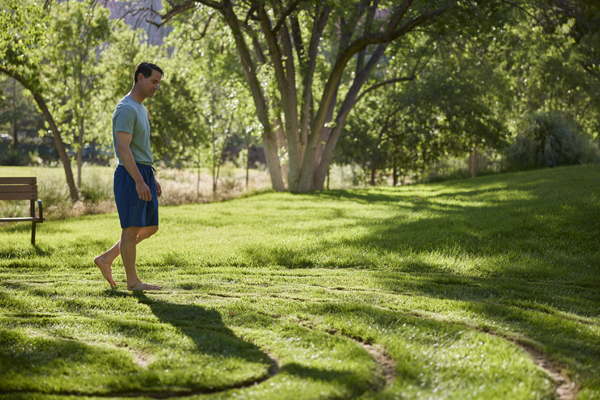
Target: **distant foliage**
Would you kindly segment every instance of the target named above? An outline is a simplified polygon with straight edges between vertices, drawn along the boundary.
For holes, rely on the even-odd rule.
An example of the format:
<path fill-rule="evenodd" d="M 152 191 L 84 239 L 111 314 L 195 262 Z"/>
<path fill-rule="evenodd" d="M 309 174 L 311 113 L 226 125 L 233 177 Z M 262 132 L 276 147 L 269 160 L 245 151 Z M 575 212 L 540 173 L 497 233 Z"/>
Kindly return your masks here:
<path fill-rule="evenodd" d="M 24 165 L 24 159 L 20 153 L 18 149 L 8 148 L 0 154 L 0 166 L 17 166 Z"/>
<path fill-rule="evenodd" d="M 522 170 L 569 165 L 594 163 L 600 161 L 597 144 L 587 137 L 580 134 L 576 126 L 560 114 L 543 114 L 535 115 L 524 132 L 516 137 L 514 143 L 507 148 L 505 163 L 505 169 L 509 171 Z"/>

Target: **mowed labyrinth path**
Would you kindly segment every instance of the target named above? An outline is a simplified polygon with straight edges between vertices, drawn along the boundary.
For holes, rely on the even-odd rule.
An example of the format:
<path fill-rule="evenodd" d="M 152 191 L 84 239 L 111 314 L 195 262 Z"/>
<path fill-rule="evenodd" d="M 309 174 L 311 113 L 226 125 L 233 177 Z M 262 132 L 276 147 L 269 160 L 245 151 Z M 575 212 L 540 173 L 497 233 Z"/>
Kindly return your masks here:
<path fill-rule="evenodd" d="M 401 188 L 380 188 L 305 194 L 266 194 L 224 203 L 162 208 L 160 233 L 139 245 L 137 270 L 145 281 L 165 285 L 162 292 L 133 293 L 125 291 L 123 267 L 119 259 L 112 268 L 120 289 L 110 290 L 91 259 L 114 243 L 120 231 L 115 213 L 47 223 L 38 226 L 38 248 L 28 246 L 28 224 L 0 227 L 0 399 L 94 397 L 316 399 L 474 398 L 491 399 L 600 398 L 600 167 L 573 167 Z"/>

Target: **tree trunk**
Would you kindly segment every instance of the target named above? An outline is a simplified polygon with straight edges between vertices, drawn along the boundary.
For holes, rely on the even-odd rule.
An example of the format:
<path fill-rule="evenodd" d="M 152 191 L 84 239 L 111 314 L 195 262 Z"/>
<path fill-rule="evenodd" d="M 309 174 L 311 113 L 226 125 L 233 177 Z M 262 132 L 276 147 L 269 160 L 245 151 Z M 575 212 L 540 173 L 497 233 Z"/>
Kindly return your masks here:
<path fill-rule="evenodd" d="M 197 194 L 196 201 L 199 201 L 200 197 L 200 183 L 201 175 L 200 160 L 198 160 L 197 169 Z"/>
<path fill-rule="evenodd" d="M 278 156 L 281 168 L 282 179 L 284 179 L 284 185 L 287 176 L 288 183 L 288 189 L 290 186 L 290 179 L 293 179 L 293 172 L 290 178 L 290 169 L 294 169 L 295 166 L 297 171 L 297 163 L 292 163 L 289 158 L 289 154 L 288 149 L 286 138 L 281 120 L 277 117 L 276 122 L 277 127 L 275 130 L 275 134 L 277 138 Z M 282 156 L 287 153 L 288 155 L 287 160 L 283 160 Z"/>
<path fill-rule="evenodd" d="M 71 200 L 74 202 L 78 200 L 79 196 L 77 188 L 76 188 L 71 166 L 70 160 L 67 154 L 60 134 L 54 120 L 47 107 L 42 97 L 39 93 L 33 93 L 34 100 L 36 101 L 51 129 L 59 157 L 64 167 L 66 178 L 69 188 Z"/>
<path fill-rule="evenodd" d="M 246 190 L 248 190 L 249 182 L 249 176 L 250 162 L 249 151 L 249 147 L 248 149 L 248 154 L 246 162 L 246 166 L 245 185 Z"/>
<path fill-rule="evenodd" d="M 14 150 L 18 148 L 18 127 L 19 127 L 18 123 L 16 119 L 13 119 L 13 142 L 12 146 Z M 17 106 L 16 101 L 17 87 L 16 83 L 16 79 L 13 79 L 13 110 L 16 110 Z"/>
<path fill-rule="evenodd" d="M 395 157 L 393 159 L 393 186 L 396 187 L 398 183 L 398 172 L 397 161 Z"/>
<path fill-rule="evenodd" d="M 80 118 L 80 122 L 79 126 L 80 130 L 78 140 L 79 146 L 79 150 L 77 156 L 77 186 L 79 190 L 81 190 L 82 170 L 82 159 L 83 145 L 84 127 L 84 123 L 83 118 Z"/>
<path fill-rule="evenodd" d="M 262 5 L 259 5 L 259 12 L 261 29 L 265 37 L 274 69 L 277 84 L 284 116 L 284 125 L 281 124 L 278 117 L 276 121 L 279 126 L 277 133 L 284 133 L 285 137 L 282 135 L 283 142 L 288 141 L 285 145 L 287 154 L 287 175 L 282 170 L 283 176 L 288 176 L 288 186 L 292 188 L 297 186 L 299 175 L 299 151 L 298 144 L 299 140 L 298 119 L 298 107 L 294 61 L 290 36 L 285 24 L 281 28 L 279 33 L 283 44 L 281 51 L 278 44 L 276 35 L 273 31 L 267 14 Z"/>
<path fill-rule="evenodd" d="M 4 73 L 9 76 L 18 81 L 31 93 L 38 106 L 42 112 L 53 134 L 56 148 L 65 171 L 66 178 L 70 193 L 71 200 L 74 202 L 78 200 L 79 196 L 73 176 L 70 160 L 65 150 L 64 144 L 62 141 L 61 135 L 52 116 L 49 111 L 43 98 L 40 94 L 33 90 L 31 86 L 27 84 L 24 78 L 20 75 L 16 73 L 12 73 L 4 68 L 0 67 L 0 72 Z"/>
<path fill-rule="evenodd" d="M 291 24 L 293 41 L 297 52 L 297 56 L 300 67 L 299 69 L 302 80 L 302 96 L 300 102 L 300 116 L 298 144 L 299 157 L 298 160 L 298 173 L 300 173 L 300 167 L 303 163 L 304 155 L 307 147 L 309 130 L 313 117 L 313 96 L 312 89 L 317 60 L 318 48 L 331 11 L 333 7 L 330 5 L 325 5 L 321 9 L 321 5 L 317 3 L 313 21 L 313 26 L 307 55 L 304 49 L 301 31 L 297 16 L 291 16 Z M 298 189 L 295 186 L 293 190 Z"/>
<path fill-rule="evenodd" d="M 246 148 L 245 179 L 245 190 L 248 190 L 249 183 L 249 179 L 250 159 L 250 147 L 248 134 L 247 134 L 245 142 Z"/>
<path fill-rule="evenodd" d="M 334 150 L 340 137 L 348 115 L 355 103 L 359 93 L 371 72 L 385 53 L 386 45 L 379 45 L 361 72 L 356 77 L 341 106 L 335 121 L 336 125 L 332 130 L 329 136 L 326 144 L 313 177 L 314 183 L 314 187 L 318 190 L 322 190 L 327 170 L 333 158 Z"/>
<path fill-rule="evenodd" d="M 226 0 L 220 11 L 224 17 L 232 32 L 244 71 L 254 102 L 259 120 L 263 127 L 262 137 L 264 149 L 273 189 L 276 191 L 285 191 L 281 169 L 277 152 L 277 141 L 270 122 L 267 104 L 259 81 L 256 75 L 256 68 L 252 60 L 248 46 L 240 26 L 240 22 L 237 17 L 232 7 L 231 1 Z"/>
<path fill-rule="evenodd" d="M 376 167 L 375 163 L 372 163 L 371 165 L 370 180 L 370 184 L 371 186 L 375 186 L 376 184 L 375 177 L 376 179 Z"/>
<path fill-rule="evenodd" d="M 80 149 L 77 154 L 77 187 L 80 192 L 81 189 L 81 184 L 82 164 L 82 149 Z"/>
<path fill-rule="evenodd" d="M 477 161 L 478 155 L 477 148 L 475 145 L 472 150 L 471 163 L 471 177 L 474 178 L 477 176 Z"/>
<path fill-rule="evenodd" d="M 211 123 L 211 134 L 212 142 L 211 140 L 212 148 L 212 187 L 213 199 L 216 195 L 217 187 L 216 164 L 216 148 L 215 137 L 214 128 Z"/>
<path fill-rule="evenodd" d="M 18 147 L 18 125 L 16 121 L 13 121 L 13 140 L 12 147 L 15 149 L 19 148 Z"/>

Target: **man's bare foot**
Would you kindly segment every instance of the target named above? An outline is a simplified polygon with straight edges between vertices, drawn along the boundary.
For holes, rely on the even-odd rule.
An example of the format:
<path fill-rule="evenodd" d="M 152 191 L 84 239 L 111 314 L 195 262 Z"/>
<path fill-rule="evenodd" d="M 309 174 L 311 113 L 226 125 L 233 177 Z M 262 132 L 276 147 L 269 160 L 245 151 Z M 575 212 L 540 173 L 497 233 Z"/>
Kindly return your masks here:
<path fill-rule="evenodd" d="M 138 280 L 136 284 L 134 285 L 127 284 L 127 289 L 130 290 L 161 290 L 162 286 L 153 285 L 144 283 L 142 281 Z"/>
<path fill-rule="evenodd" d="M 106 262 L 106 261 L 102 256 L 98 256 L 93 260 L 96 265 L 100 270 L 103 276 L 108 282 L 110 284 L 111 288 L 113 288 L 117 285 L 112 276 L 112 273 L 111 264 Z"/>

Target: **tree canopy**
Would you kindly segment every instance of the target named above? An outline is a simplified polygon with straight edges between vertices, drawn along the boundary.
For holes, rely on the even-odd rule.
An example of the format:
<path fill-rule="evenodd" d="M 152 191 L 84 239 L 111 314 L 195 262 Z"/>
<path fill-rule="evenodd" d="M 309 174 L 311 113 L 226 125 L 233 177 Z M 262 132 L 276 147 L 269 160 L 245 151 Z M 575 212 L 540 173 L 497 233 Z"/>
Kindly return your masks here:
<path fill-rule="evenodd" d="M 158 94 L 146 102 L 153 130 L 152 145 L 157 158 L 174 165 L 192 164 L 210 166 L 215 177 L 229 141 L 248 142 L 249 135 L 259 133 L 274 189 L 300 192 L 323 188 L 331 163 L 357 163 L 370 172 L 374 184 L 376 172 L 392 170 L 393 178 L 410 173 L 419 173 L 446 157 L 461 157 L 478 149 L 502 152 L 541 118 L 549 121 L 556 116 L 591 141 L 599 139 L 600 39 L 600 8 L 588 2 L 560 0 L 526 2 L 519 0 L 484 1 L 432 0 L 421 1 L 361 0 L 324 1 L 310 0 L 165 0 L 163 10 L 145 9 L 141 3 L 127 4 L 131 11 L 152 24 L 169 27 L 162 45 L 150 45 L 145 33 L 109 17 L 109 11 L 97 0 L 53 2 L 1 0 L 0 72 L 19 80 L 29 91 L 47 120 L 75 199 L 77 194 L 64 144 L 79 152 L 89 140 L 108 145 L 113 105 L 132 87 L 131 71 L 139 61 L 150 60 L 162 66 L 166 74 Z"/>

